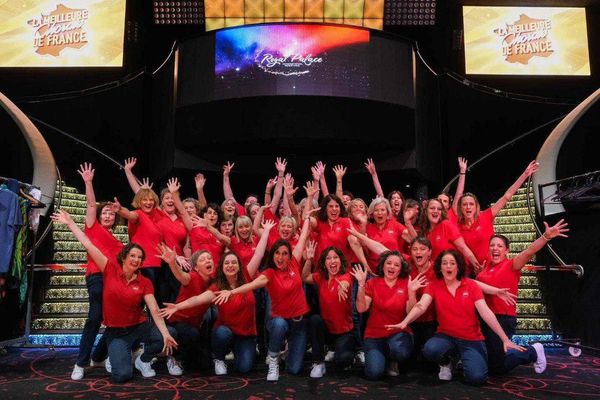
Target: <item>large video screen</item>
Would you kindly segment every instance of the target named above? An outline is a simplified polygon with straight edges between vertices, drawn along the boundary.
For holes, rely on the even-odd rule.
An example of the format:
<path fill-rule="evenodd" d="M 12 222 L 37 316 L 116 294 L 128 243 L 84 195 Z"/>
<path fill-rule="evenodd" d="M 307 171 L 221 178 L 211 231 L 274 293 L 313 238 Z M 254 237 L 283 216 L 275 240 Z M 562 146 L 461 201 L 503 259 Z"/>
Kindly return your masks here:
<path fill-rule="evenodd" d="M 335 25 L 313 24 L 272 24 L 230 28 L 214 33 L 212 64 L 208 65 L 206 61 L 210 56 L 207 47 L 211 43 L 204 38 L 193 39 L 179 44 L 178 101 L 179 106 L 208 101 L 260 96 L 297 95 L 347 97 L 388 102 L 414 108 L 413 52 L 410 43 L 373 34 L 368 29 Z"/>
<path fill-rule="evenodd" d="M 20 0 L 0 2 L 0 63 L 0 67 L 119 67 L 123 65 L 123 48 L 126 0 Z"/>
<path fill-rule="evenodd" d="M 536 7 L 495 7 L 463 6 L 466 74 L 502 75 L 558 75 L 583 76 L 590 75 L 590 69 L 585 8 Z"/>

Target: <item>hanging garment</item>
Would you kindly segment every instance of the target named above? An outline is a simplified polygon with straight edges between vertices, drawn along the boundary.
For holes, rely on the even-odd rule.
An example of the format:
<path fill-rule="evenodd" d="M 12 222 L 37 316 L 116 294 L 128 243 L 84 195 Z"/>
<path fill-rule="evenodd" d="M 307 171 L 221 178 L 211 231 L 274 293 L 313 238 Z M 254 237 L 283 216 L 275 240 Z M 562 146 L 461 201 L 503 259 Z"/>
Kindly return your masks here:
<path fill-rule="evenodd" d="M 8 188 L 6 185 L 0 185 L 0 273 L 4 273 L 8 272 L 12 261 L 15 235 L 23 223 L 21 211 L 19 203 L 19 196 Z"/>
<path fill-rule="evenodd" d="M 22 224 L 15 237 L 14 244 L 13 258 L 10 273 L 18 284 L 20 296 L 20 304 L 23 304 L 26 295 L 27 287 L 27 275 L 25 271 L 24 259 L 28 250 L 27 248 L 29 232 L 28 225 L 28 215 L 31 204 L 29 200 L 20 197 L 19 200 L 20 213 L 22 218 Z"/>

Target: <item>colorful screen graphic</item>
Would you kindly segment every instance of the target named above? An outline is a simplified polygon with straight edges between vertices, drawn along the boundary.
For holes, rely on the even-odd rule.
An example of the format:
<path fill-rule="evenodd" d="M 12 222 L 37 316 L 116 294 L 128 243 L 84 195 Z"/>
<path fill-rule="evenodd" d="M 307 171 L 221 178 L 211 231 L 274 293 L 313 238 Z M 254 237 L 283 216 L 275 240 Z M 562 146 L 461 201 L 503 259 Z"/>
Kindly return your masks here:
<path fill-rule="evenodd" d="M 466 74 L 512 75 L 590 75 L 585 8 L 513 7 L 481 7 L 463 6 Z"/>
<path fill-rule="evenodd" d="M 0 63 L 0 67 L 118 67 L 123 65 L 123 47 L 126 0 L 20 0 L 0 2 Z"/>

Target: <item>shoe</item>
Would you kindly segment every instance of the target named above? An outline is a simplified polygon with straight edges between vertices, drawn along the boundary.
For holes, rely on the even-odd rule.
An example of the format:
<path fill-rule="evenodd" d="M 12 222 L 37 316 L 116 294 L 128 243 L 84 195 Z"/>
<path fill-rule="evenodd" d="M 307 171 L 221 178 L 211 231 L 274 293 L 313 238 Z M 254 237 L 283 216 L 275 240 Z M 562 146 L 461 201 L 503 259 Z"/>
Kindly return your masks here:
<path fill-rule="evenodd" d="M 143 347 L 138 347 L 136 350 L 132 351 L 132 361 L 135 361 L 144 351 Z"/>
<path fill-rule="evenodd" d="M 105 360 L 101 361 L 95 361 L 91 359 L 90 360 L 90 367 L 104 367 L 105 365 Z"/>
<path fill-rule="evenodd" d="M 326 372 L 326 367 L 324 362 L 320 362 L 322 363 L 314 363 L 311 370 L 310 375 L 311 378 L 319 378 L 323 377 Z"/>
<path fill-rule="evenodd" d="M 355 356 L 355 360 L 354 360 L 358 365 L 363 366 L 365 365 L 365 356 L 364 351 L 358 351 Z"/>
<path fill-rule="evenodd" d="M 74 380 L 79 380 L 83 379 L 85 370 L 84 369 L 84 368 L 79 366 L 76 364 L 75 364 L 71 375 L 71 379 Z"/>
<path fill-rule="evenodd" d="M 438 378 L 441 380 L 446 381 L 451 381 L 452 379 L 452 365 L 451 363 L 443 365 L 440 365 L 440 369 L 438 374 Z"/>
<path fill-rule="evenodd" d="M 276 357 L 267 356 L 268 371 L 267 376 L 267 381 L 270 382 L 278 381 L 279 377 L 279 367 L 278 358 Z"/>
<path fill-rule="evenodd" d="M 214 359 L 214 367 L 215 375 L 219 376 L 226 375 L 228 374 L 227 366 L 224 360 L 222 360 Z"/>
<path fill-rule="evenodd" d="M 333 362 L 334 360 L 335 354 L 336 353 L 332 351 L 328 351 L 325 356 L 324 359 L 325 362 Z"/>
<path fill-rule="evenodd" d="M 534 368 L 535 372 L 539 374 L 543 373 L 546 369 L 547 367 L 547 363 L 544 348 L 542 344 L 540 343 L 535 343 L 531 346 L 535 349 L 537 355 L 537 359 L 534 363 Z"/>
<path fill-rule="evenodd" d="M 389 362 L 389 363 L 387 371 L 388 376 L 392 377 L 396 377 L 399 376 L 398 362 L 394 360 L 393 360 Z"/>
<path fill-rule="evenodd" d="M 177 361 L 174 357 L 170 356 L 168 357 L 167 358 L 167 366 L 169 374 L 173 376 L 181 376 L 183 373 L 183 369 L 179 361 Z"/>
<path fill-rule="evenodd" d="M 107 357 L 104 362 L 104 366 L 106 371 L 110 374 L 112 373 L 112 367 L 109 356 Z"/>
<path fill-rule="evenodd" d="M 230 353 L 226 354 L 225 359 L 226 361 L 230 361 L 234 360 L 234 356 L 233 352 L 228 352 Z"/>
<path fill-rule="evenodd" d="M 154 377 L 156 374 L 155 370 L 152 367 L 152 362 L 144 362 L 141 360 L 141 356 L 138 356 L 135 360 L 134 364 L 136 369 L 138 369 L 141 373 L 143 377 L 147 378 Z"/>

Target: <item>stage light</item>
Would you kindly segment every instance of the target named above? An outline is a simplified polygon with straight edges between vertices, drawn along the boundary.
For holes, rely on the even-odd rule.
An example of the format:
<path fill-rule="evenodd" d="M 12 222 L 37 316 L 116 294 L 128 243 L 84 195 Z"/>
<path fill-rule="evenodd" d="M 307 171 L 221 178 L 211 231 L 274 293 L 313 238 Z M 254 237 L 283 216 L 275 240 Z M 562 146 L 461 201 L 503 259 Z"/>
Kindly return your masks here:
<path fill-rule="evenodd" d="M 204 25 L 204 4 L 203 0 L 197 0 L 193 1 L 153 1 L 152 6 L 154 24 L 161 25 Z"/>
<path fill-rule="evenodd" d="M 435 24 L 435 20 L 437 1 L 433 0 L 410 1 L 408 0 L 386 0 L 384 10 L 384 26 L 427 26 Z"/>

